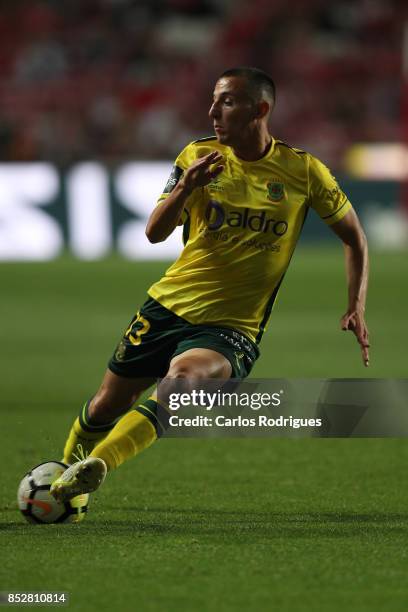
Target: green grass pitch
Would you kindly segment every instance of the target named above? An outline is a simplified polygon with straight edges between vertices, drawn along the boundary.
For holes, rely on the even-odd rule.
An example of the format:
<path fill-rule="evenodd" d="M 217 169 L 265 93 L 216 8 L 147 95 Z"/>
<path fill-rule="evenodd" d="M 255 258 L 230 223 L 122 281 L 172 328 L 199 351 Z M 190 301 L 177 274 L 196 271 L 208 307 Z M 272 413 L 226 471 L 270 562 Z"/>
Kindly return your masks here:
<path fill-rule="evenodd" d="M 164 263 L 130 263 L 114 258 L 98 263 L 80 263 L 66 257 L 48 264 L 2 264 L 0 268 L 1 366 L 0 590 L 69 591 L 71 610 L 210 611 L 339 611 L 407 610 L 408 520 L 406 481 L 408 446 L 405 440 L 383 439 L 285 439 L 163 440 L 110 476 L 102 489 L 93 496 L 87 521 L 79 525 L 30 526 L 17 512 L 15 498 L 18 482 L 27 469 L 40 462 L 59 458 L 66 433 L 82 402 L 95 391 L 111 351 L 131 316 L 143 300 L 147 286 L 166 268 Z M 338 321 L 346 305 L 342 249 L 299 249 L 296 253 L 261 347 L 263 353 L 252 374 L 257 377 L 408 377 L 406 360 L 408 296 L 406 254 L 374 254 L 367 316 L 372 338 L 371 367 L 364 370 L 355 338 L 338 330 Z"/>

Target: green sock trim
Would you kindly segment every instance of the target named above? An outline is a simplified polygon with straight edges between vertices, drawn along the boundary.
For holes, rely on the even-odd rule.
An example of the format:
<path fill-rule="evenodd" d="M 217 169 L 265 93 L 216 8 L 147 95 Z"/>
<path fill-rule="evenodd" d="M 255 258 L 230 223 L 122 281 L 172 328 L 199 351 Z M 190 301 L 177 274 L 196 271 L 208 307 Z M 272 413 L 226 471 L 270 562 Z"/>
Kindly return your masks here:
<path fill-rule="evenodd" d="M 147 399 L 144 403 L 137 406 L 135 410 L 139 412 L 148 418 L 156 429 L 157 436 L 160 437 L 168 427 L 169 416 L 166 410 L 155 401 L 151 399 Z"/>

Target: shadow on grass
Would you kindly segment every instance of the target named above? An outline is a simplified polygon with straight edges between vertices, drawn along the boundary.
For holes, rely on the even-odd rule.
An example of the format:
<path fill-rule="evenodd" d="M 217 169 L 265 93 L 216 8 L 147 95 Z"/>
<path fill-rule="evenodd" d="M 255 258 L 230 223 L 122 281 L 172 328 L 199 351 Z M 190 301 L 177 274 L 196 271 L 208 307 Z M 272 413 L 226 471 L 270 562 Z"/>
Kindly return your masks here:
<path fill-rule="evenodd" d="M 8 532 L 15 535 L 39 535 L 44 538 L 46 526 L 50 535 L 58 531 L 59 536 L 62 532 L 68 537 L 104 535 L 112 537 L 149 537 L 153 536 L 184 537 L 216 536 L 225 539 L 237 537 L 251 541 L 255 539 L 270 540 L 281 538 L 331 538 L 380 537 L 408 535 L 408 513 L 360 513 L 349 511 L 315 512 L 263 512 L 233 511 L 218 509 L 180 509 L 172 508 L 106 507 L 106 513 L 116 512 L 121 514 L 121 520 L 113 519 L 89 518 L 86 522 L 79 525 L 57 525 L 41 526 L 25 524 L 17 521 L 0 523 L 0 532 Z"/>

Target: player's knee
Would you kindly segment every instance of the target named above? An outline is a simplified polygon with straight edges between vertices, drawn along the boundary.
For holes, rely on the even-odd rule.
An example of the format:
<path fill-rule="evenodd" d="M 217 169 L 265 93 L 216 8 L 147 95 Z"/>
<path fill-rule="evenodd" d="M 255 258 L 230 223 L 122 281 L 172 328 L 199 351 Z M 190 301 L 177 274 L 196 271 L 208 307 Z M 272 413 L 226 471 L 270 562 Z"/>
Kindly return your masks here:
<path fill-rule="evenodd" d="M 196 381 L 215 378 L 229 378 L 231 374 L 231 365 L 226 359 L 215 368 L 213 364 L 210 367 L 206 364 L 193 363 L 189 364 L 184 362 L 170 367 L 166 377 L 172 379 L 178 379 L 181 383 L 181 379 L 186 379 L 185 385 L 188 379 Z"/>
<path fill-rule="evenodd" d="M 158 387 L 158 396 L 165 402 L 167 402 L 170 395 L 177 392 L 180 393 L 189 393 L 197 380 L 204 377 L 200 376 L 198 371 L 187 364 L 174 364 L 169 369 L 164 380 L 163 378 Z"/>
<path fill-rule="evenodd" d="M 170 364 L 166 377 L 177 379 L 194 379 L 195 381 L 211 379 L 228 379 L 231 375 L 231 364 L 227 358 L 216 351 L 204 349 L 191 349 L 185 353 L 173 358 Z"/>
<path fill-rule="evenodd" d="M 176 363 L 170 366 L 169 370 L 165 378 L 172 379 L 201 379 L 206 378 L 206 373 L 203 368 L 198 367 L 194 364 L 182 363 Z"/>

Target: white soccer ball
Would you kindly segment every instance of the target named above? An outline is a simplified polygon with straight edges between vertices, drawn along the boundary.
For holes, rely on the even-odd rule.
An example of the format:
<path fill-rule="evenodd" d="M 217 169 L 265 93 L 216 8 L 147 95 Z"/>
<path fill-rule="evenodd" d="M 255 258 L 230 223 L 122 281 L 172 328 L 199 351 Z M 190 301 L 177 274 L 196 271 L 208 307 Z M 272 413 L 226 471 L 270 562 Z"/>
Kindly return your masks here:
<path fill-rule="evenodd" d="M 68 467 L 65 463 L 55 461 L 40 464 L 30 470 L 23 478 L 19 486 L 17 495 L 19 508 L 27 521 L 31 523 L 43 524 L 56 523 L 74 523 L 82 521 L 85 518 L 88 506 L 89 494 L 80 495 L 64 503 L 57 502 L 50 494 L 50 487 L 53 481 L 57 479 Z"/>

